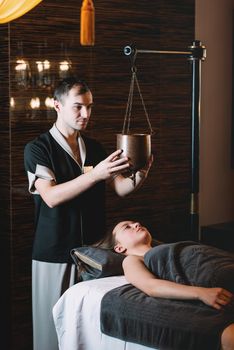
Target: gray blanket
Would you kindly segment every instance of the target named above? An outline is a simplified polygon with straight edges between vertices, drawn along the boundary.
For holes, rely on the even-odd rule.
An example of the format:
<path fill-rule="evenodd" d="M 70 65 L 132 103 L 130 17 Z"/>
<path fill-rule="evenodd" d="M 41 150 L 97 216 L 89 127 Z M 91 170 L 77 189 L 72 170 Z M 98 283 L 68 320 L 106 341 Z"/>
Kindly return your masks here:
<path fill-rule="evenodd" d="M 220 311 L 196 301 L 170 300 L 166 299 L 149 297 L 129 284 L 112 290 L 103 297 L 101 307 L 101 331 L 106 334 L 124 340 L 141 344 L 162 350 L 220 350 L 220 336 L 224 328 L 234 322 L 234 304 L 229 305 Z M 145 263 L 149 269 L 159 277 L 177 282 L 191 285 L 210 286 L 220 286 L 234 292 L 234 255 L 212 247 L 187 241 L 170 244 L 165 244 L 152 248 L 145 256 Z"/>

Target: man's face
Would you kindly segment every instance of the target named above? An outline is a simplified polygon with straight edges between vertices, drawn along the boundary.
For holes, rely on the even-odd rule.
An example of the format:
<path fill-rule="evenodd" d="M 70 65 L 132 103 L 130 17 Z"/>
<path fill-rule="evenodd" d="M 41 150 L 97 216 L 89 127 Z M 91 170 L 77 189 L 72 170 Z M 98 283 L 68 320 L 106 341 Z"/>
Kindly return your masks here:
<path fill-rule="evenodd" d="M 70 129 L 77 130 L 84 130 L 87 126 L 91 113 L 93 101 L 92 93 L 89 91 L 83 94 L 79 94 L 79 87 L 74 86 L 69 92 L 69 94 L 63 97 L 63 103 L 59 102 L 55 102 L 55 108 L 57 112 L 59 120 L 65 127 Z"/>

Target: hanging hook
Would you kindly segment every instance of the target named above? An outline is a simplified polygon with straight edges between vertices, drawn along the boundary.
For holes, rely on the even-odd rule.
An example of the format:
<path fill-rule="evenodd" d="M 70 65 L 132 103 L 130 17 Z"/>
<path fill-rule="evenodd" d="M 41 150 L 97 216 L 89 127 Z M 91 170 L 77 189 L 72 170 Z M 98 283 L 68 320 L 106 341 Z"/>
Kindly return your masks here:
<path fill-rule="evenodd" d="M 130 56 L 132 57 L 130 57 L 131 61 L 131 66 L 133 67 L 135 66 L 135 62 L 137 57 L 137 48 L 136 50 L 133 46 L 129 45 L 124 47 L 124 51 L 125 55 Z"/>

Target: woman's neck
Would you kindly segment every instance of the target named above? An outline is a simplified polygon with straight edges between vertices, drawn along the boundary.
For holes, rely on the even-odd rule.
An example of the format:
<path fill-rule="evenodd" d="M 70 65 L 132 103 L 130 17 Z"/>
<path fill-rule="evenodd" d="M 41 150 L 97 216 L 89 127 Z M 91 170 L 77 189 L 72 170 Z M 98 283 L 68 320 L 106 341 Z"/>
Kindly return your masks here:
<path fill-rule="evenodd" d="M 129 255 L 134 255 L 141 256 L 143 257 L 152 247 L 153 246 L 146 244 L 148 245 L 143 245 L 135 247 L 133 247 L 126 252 L 128 256 Z"/>

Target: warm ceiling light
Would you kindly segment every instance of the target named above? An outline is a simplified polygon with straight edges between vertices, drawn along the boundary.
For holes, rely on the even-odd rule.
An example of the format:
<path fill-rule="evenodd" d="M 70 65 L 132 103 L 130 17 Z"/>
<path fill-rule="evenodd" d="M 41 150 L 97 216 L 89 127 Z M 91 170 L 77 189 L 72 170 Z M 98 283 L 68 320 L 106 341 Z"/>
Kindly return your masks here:
<path fill-rule="evenodd" d="M 53 108 L 54 106 L 54 99 L 53 98 L 48 96 L 47 98 L 46 96 L 45 102 L 45 106 L 48 108 Z"/>
<path fill-rule="evenodd" d="M 32 109 L 36 109 L 40 107 L 40 101 L 39 97 L 34 97 L 36 98 L 32 98 L 30 101 L 30 106 Z"/>
<path fill-rule="evenodd" d="M 68 71 L 70 69 L 70 65 L 71 65 L 68 61 L 64 60 L 66 61 L 61 61 L 59 64 L 59 69 L 62 71 Z"/>
<path fill-rule="evenodd" d="M 11 108 L 15 108 L 15 100 L 12 96 L 10 99 L 10 106 Z"/>
<path fill-rule="evenodd" d="M 22 71 L 27 69 L 27 62 L 22 59 L 16 61 L 17 65 L 15 66 L 15 70 L 18 71 Z"/>
<path fill-rule="evenodd" d="M 42 71 L 50 69 L 50 62 L 47 60 L 43 60 L 45 61 L 36 61 L 38 72 L 42 72 Z"/>

